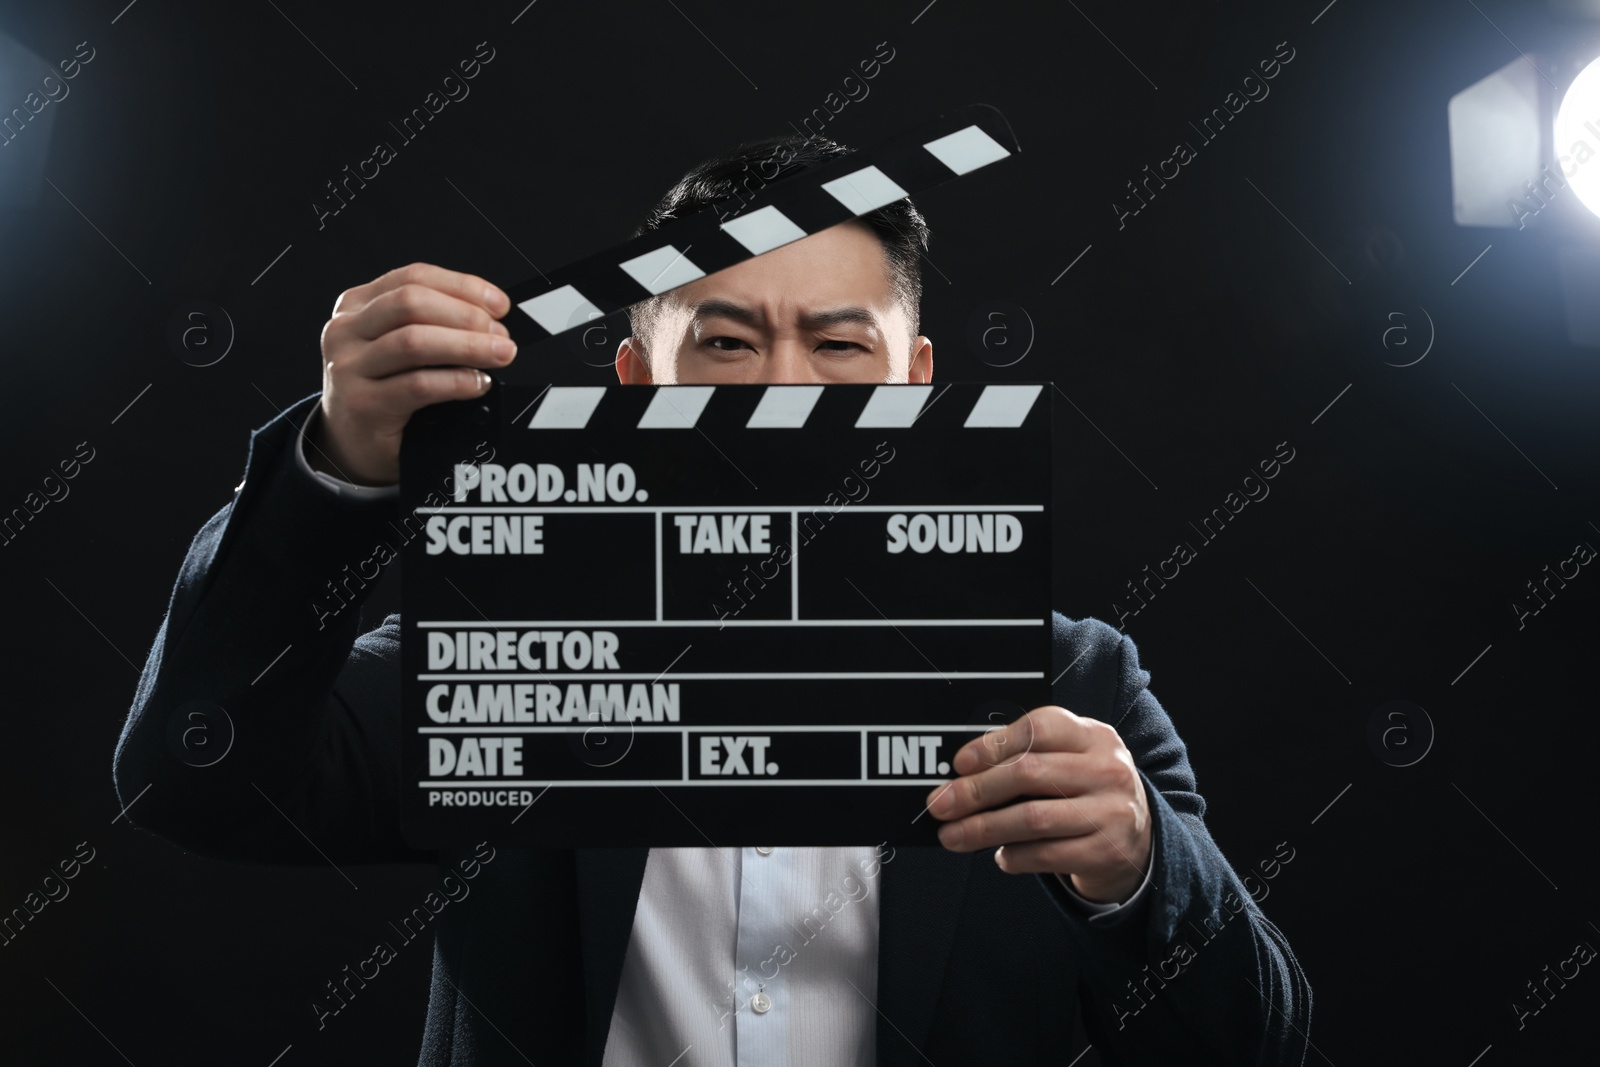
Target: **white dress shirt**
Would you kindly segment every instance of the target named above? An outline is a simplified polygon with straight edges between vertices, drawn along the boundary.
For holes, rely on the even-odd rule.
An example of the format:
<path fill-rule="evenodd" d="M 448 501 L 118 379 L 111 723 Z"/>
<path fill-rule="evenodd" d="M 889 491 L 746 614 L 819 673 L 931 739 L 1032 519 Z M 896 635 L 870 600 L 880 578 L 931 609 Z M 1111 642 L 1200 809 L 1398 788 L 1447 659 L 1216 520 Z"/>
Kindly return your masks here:
<path fill-rule="evenodd" d="M 603 1060 L 603 1067 L 761 1067 L 784 1064 L 827 1064 L 842 1067 L 874 1067 L 879 898 L 883 868 L 893 865 L 893 847 L 848 846 L 815 848 L 650 848 Z M 1095 921 L 1136 903 L 1148 892 L 1150 869 L 1138 890 L 1125 904 L 1092 903 L 1075 892 L 1066 876 L 1057 876 L 1071 898 Z"/>
<path fill-rule="evenodd" d="M 894 852 L 869 845 L 813 848 L 650 848 L 603 1059 L 603 1067 L 758 1067 L 797 1063 L 865 1067 L 874 1065 L 880 879 Z M 300 469 L 343 497 L 361 499 L 398 495 L 398 486 L 360 486 L 310 468 L 301 443 L 294 450 Z M 1075 891 L 1066 876 L 1056 875 L 1069 897 L 1095 922 L 1136 904 L 1148 891 L 1153 859 L 1138 890 L 1124 904 L 1091 903 Z M 307 417 L 306 430 L 321 416 L 319 406 Z"/>

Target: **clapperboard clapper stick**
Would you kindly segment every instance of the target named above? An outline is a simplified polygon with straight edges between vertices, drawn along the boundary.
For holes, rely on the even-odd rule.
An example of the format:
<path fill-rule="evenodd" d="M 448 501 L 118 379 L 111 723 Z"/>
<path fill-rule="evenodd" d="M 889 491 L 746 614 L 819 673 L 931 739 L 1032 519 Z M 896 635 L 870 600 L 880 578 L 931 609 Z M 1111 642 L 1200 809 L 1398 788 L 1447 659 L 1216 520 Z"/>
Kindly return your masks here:
<path fill-rule="evenodd" d="M 796 172 L 741 195 L 736 216 L 714 206 L 683 218 L 667 220 L 654 231 L 506 289 L 515 309 L 504 320 L 519 348 L 517 360 L 492 375 L 501 382 L 545 384 L 540 356 L 545 344 L 596 319 L 896 201 L 982 169 L 1021 151 L 1005 117 L 993 106 L 972 104 L 942 115 L 918 129 L 857 152 Z"/>
<path fill-rule="evenodd" d="M 403 441 L 401 501 L 409 536 L 403 550 L 401 815 L 408 840 L 422 848 L 482 841 L 541 847 L 935 844 L 938 824 L 922 807 L 961 744 L 1050 700 L 1051 406 L 1045 384 L 553 386 L 512 380 L 479 399 L 423 408 Z M 928 128 L 770 185 L 740 219 L 773 208 L 807 234 L 1016 151 L 1008 126 L 994 109 L 976 105 L 942 117 Z M 526 306 L 569 286 L 599 314 L 642 298 L 606 274 L 670 244 L 677 264 L 705 221 L 695 215 L 510 294 L 547 345 L 589 315 L 557 311 L 546 326 Z M 777 246 L 747 232 L 707 247 L 668 289 Z M 866 171 L 892 186 L 829 214 L 810 195 L 842 177 L 859 187 Z M 540 346 L 524 343 L 515 364 L 529 370 Z"/>

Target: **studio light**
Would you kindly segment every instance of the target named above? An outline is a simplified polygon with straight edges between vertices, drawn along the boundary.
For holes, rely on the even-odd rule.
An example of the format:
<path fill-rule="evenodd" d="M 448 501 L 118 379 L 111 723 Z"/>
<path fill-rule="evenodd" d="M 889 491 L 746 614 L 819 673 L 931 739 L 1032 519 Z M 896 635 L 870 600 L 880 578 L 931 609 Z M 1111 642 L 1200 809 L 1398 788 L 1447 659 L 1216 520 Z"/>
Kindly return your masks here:
<path fill-rule="evenodd" d="M 1447 108 L 1453 218 L 1458 227 L 1506 229 L 1552 259 L 1559 284 L 1568 342 L 1581 348 L 1600 348 L 1600 250 L 1600 99 L 1600 0 L 1547 0 L 1545 15 L 1528 18 L 1517 30 L 1517 56 L 1450 97 Z"/>
<path fill-rule="evenodd" d="M 1600 151 L 1600 57 L 1588 63 L 1576 76 L 1564 94 L 1554 122 L 1554 148 L 1562 165 L 1562 171 L 1577 199 L 1592 212 L 1600 216 L 1600 162 L 1591 162 Z"/>

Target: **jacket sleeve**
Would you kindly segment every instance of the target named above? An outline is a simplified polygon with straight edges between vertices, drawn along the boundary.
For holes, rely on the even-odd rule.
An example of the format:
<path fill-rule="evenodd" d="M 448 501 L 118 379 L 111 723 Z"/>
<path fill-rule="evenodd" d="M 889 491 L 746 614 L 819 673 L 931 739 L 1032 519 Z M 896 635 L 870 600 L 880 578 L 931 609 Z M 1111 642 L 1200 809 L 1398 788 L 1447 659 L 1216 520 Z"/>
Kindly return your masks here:
<path fill-rule="evenodd" d="M 361 604 L 403 538 L 397 496 L 347 494 L 314 477 L 296 456 L 305 420 L 316 415 L 321 393 L 302 399 L 252 435 L 243 481 L 230 502 L 204 523 L 190 545 L 144 667 L 114 755 L 112 778 L 129 821 L 194 852 L 237 861 L 288 864 L 436 861 L 434 851 L 410 849 L 399 832 L 399 616 L 359 638 Z"/>
<path fill-rule="evenodd" d="M 1180 1064 L 1297 1065 L 1304 1063 L 1310 1031 L 1311 989 L 1283 934 L 1267 919 L 1211 837 L 1203 820 L 1205 809 L 1184 746 L 1170 718 L 1148 689 L 1149 673 L 1141 669 L 1133 640 L 1098 619 L 1070 621 L 1056 614 L 1056 656 L 1065 669 L 1053 692 L 1061 706 L 1114 724 L 1141 773 L 1153 822 L 1150 882 L 1142 898 L 1113 913 L 1090 917 L 1071 903 L 1056 879 L 1040 876 L 1040 883 L 1060 908 L 1080 949 L 1080 997 L 1086 1029 L 1108 1067 Z"/>

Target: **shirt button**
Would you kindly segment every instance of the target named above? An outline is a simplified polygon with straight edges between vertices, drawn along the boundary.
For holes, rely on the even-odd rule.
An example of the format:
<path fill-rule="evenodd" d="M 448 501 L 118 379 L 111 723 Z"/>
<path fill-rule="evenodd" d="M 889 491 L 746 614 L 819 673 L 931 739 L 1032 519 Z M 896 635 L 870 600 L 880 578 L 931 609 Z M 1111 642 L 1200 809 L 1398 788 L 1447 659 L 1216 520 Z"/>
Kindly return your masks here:
<path fill-rule="evenodd" d="M 770 855 L 774 850 L 774 848 L 770 846 L 756 846 L 756 851 L 762 855 Z"/>
<path fill-rule="evenodd" d="M 750 1003 L 752 1010 L 759 1014 L 763 1014 L 767 1012 L 771 1009 L 773 1003 L 771 997 L 763 992 L 759 992 L 752 996 Z"/>

